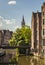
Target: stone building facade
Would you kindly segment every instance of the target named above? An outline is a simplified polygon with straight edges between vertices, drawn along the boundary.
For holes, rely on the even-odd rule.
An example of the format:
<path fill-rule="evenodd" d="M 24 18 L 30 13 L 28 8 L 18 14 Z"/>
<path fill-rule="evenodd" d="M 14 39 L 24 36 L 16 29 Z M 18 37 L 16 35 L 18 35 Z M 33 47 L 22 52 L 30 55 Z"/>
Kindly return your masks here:
<path fill-rule="evenodd" d="M 11 39 L 12 35 L 13 32 L 8 30 L 0 30 L 0 45 L 4 45 L 2 44 L 8 45 L 10 43 L 8 41 Z"/>
<path fill-rule="evenodd" d="M 43 51 L 45 55 L 45 4 L 44 2 L 41 8 L 42 14 L 42 42 L 43 48 L 42 46 L 43 50 Z"/>
<path fill-rule="evenodd" d="M 1 30 L 0 31 L 0 46 L 2 44 L 3 36 L 3 34 Z"/>
<path fill-rule="evenodd" d="M 40 53 L 41 50 L 41 52 L 44 51 L 45 53 L 45 4 L 44 2 L 41 8 L 41 12 L 38 12 L 38 10 L 35 14 L 33 11 L 32 16 L 31 26 L 32 30 L 32 35 L 31 39 L 32 43 L 31 46 L 32 48 Z"/>

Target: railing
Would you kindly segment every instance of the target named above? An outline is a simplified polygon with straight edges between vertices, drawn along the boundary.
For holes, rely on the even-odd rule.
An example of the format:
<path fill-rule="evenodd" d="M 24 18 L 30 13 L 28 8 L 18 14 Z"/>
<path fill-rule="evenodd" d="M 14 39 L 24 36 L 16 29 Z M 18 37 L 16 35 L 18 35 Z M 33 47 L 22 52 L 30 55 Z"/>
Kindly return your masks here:
<path fill-rule="evenodd" d="M 30 46 L 3 46 L 5 47 L 0 46 L 0 48 L 6 49 L 10 49 L 21 48 L 30 48 Z"/>

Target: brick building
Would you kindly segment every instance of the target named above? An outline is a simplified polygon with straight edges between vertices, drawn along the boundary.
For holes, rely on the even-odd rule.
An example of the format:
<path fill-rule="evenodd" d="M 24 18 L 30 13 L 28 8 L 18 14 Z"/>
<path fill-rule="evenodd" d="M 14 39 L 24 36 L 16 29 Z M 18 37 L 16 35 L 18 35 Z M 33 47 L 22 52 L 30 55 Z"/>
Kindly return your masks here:
<path fill-rule="evenodd" d="M 43 3 L 43 5 L 41 7 L 41 12 L 38 12 L 38 10 L 35 14 L 33 11 L 32 16 L 31 26 L 32 30 L 32 38 L 31 36 L 32 45 L 31 43 L 32 48 L 36 50 L 40 53 L 40 51 L 41 51 L 45 52 L 45 3 Z"/>
<path fill-rule="evenodd" d="M 12 32 L 8 30 L 4 30 L 4 44 L 7 44 L 7 46 L 9 42 L 7 42 L 11 39 L 12 35 Z"/>
<path fill-rule="evenodd" d="M 3 36 L 3 34 L 1 30 L 0 31 L 0 46 L 2 44 Z"/>
<path fill-rule="evenodd" d="M 0 30 L 0 45 L 4 44 L 7 45 L 10 43 L 8 41 L 11 39 L 12 35 L 13 32 L 8 30 Z"/>

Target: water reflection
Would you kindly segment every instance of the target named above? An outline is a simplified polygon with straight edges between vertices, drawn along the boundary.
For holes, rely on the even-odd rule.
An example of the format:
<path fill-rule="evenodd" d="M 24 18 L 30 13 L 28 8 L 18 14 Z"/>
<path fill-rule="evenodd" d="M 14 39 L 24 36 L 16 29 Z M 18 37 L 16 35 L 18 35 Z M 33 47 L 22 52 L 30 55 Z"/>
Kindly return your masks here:
<path fill-rule="evenodd" d="M 11 50 L 9 49 L 9 50 L 4 50 L 6 53 L 5 55 L 2 56 L 0 56 L 0 65 L 16 65 L 17 64 L 17 61 L 16 61 L 15 50 Z M 4 63 L 4 64 L 3 63 Z M 6 64 L 5 63 L 6 63 Z"/>
<path fill-rule="evenodd" d="M 19 57 L 19 62 L 18 60 L 19 65 L 45 65 L 44 59 L 41 59 L 38 57 L 33 56 L 35 57 L 26 56 L 22 56 L 24 57 Z"/>
<path fill-rule="evenodd" d="M 32 57 L 32 56 L 21 56 L 19 57 L 17 55 L 15 56 L 15 50 L 10 51 L 8 50 L 8 51 L 6 50 L 6 55 L 3 56 L 2 57 L 0 57 L 0 63 L 2 62 L 13 62 L 14 64 L 6 64 L 6 65 L 45 65 L 45 59 L 42 59 L 38 57 L 35 57 L 35 56 Z M 3 64 L 3 65 L 5 65 Z M 13 52 L 12 51 L 13 51 Z M 15 63 L 16 62 L 16 63 Z M 1 65 L 1 64 L 0 64 Z"/>

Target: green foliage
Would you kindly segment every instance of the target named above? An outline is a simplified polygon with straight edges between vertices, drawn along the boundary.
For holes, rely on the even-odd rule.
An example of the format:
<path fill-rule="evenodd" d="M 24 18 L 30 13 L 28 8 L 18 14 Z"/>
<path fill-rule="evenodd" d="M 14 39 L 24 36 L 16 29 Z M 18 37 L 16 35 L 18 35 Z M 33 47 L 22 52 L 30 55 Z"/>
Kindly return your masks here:
<path fill-rule="evenodd" d="M 31 42 L 31 31 L 30 27 L 26 26 L 24 27 L 22 27 L 21 30 L 23 32 L 22 35 L 24 36 L 24 40 L 26 44 Z"/>
<path fill-rule="evenodd" d="M 16 30 L 13 34 L 11 40 L 10 38 L 9 45 L 12 46 L 26 46 L 30 44 L 31 42 L 31 30 L 29 26 L 25 26 L 23 27 L 19 29 L 20 28 L 16 29 Z M 19 55 L 18 51 L 21 53 L 24 53 L 25 55 L 26 49 L 24 48 L 20 48 L 20 50 L 19 48 L 16 54 L 17 57 Z M 17 56 L 17 54 L 18 54 L 18 55 Z"/>
<path fill-rule="evenodd" d="M 13 34 L 12 39 L 10 39 L 9 44 L 12 46 L 19 46 L 21 44 L 29 44 L 31 41 L 31 30 L 29 26 L 25 26 L 19 29 L 19 27 Z"/>
<path fill-rule="evenodd" d="M 20 28 L 16 29 L 16 30 L 13 34 L 12 38 L 9 42 L 10 46 L 19 46 L 21 44 L 27 44 L 31 43 L 31 30 L 29 26 L 25 26 L 23 27 L 19 29 Z"/>

